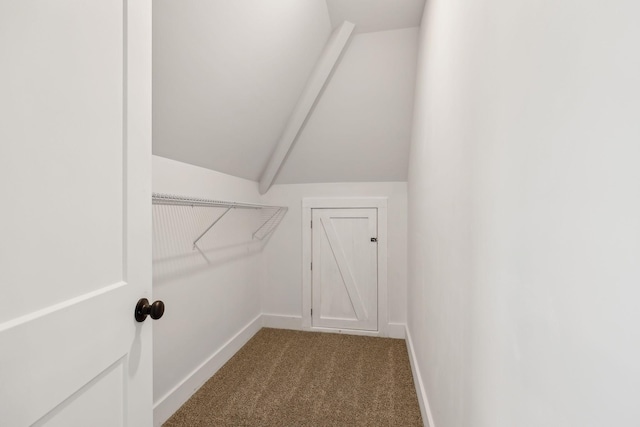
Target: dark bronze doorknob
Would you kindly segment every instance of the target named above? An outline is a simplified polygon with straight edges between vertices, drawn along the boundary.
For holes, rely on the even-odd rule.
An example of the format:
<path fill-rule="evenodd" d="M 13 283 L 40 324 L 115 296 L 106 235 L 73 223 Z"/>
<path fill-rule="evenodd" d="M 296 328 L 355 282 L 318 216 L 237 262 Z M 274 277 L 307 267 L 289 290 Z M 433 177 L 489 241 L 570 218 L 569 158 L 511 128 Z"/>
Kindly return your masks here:
<path fill-rule="evenodd" d="M 165 307 L 163 302 L 159 300 L 149 304 L 149 301 L 145 298 L 141 298 L 138 302 L 135 309 L 135 319 L 139 322 L 143 322 L 149 315 L 153 319 L 158 319 L 163 316 Z"/>

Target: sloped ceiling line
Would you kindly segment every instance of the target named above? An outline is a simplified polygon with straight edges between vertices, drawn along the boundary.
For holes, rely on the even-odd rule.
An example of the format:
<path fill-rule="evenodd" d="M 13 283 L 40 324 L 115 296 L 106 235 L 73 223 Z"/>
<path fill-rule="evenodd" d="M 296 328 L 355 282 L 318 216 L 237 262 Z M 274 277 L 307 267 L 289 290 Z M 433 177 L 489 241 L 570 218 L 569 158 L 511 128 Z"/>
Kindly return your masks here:
<path fill-rule="evenodd" d="M 261 194 L 265 194 L 272 185 L 279 171 L 287 159 L 287 155 L 292 148 L 300 131 L 311 112 L 316 101 L 320 95 L 350 38 L 355 26 L 352 22 L 345 21 L 331 35 L 293 111 L 260 179 L 259 190 Z"/>

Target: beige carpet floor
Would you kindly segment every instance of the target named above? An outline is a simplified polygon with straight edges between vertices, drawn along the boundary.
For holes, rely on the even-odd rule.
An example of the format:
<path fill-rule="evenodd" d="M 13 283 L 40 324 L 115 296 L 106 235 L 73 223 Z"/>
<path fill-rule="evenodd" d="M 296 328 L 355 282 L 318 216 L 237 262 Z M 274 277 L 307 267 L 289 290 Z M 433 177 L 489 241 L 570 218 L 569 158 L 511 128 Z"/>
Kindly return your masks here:
<path fill-rule="evenodd" d="M 404 340 L 282 330 L 263 328 L 163 425 L 169 427 L 232 426 L 423 426 Z"/>

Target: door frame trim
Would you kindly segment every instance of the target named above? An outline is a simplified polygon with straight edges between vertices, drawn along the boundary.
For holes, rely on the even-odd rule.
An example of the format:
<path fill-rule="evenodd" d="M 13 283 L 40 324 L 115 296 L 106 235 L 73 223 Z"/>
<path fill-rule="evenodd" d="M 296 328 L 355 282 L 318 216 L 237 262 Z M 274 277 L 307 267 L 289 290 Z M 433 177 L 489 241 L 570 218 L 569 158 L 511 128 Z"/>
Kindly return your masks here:
<path fill-rule="evenodd" d="M 314 331 L 337 332 L 350 334 L 380 336 L 384 337 L 388 336 L 388 298 L 387 275 L 387 197 L 350 197 L 348 198 L 303 198 L 302 203 L 302 330 Z M 373 331 L 362 334 L 366 331 L 346 329 L 335 329 L 312 327 L 311 318 L 312 296 L 312 277 L 310 268 L 312 257 L 312 232 L 311 227 L 312 209 L 321 209 L 343 209 L 376 208 L 378 225 L 378 272 L 378 331 Z"/>

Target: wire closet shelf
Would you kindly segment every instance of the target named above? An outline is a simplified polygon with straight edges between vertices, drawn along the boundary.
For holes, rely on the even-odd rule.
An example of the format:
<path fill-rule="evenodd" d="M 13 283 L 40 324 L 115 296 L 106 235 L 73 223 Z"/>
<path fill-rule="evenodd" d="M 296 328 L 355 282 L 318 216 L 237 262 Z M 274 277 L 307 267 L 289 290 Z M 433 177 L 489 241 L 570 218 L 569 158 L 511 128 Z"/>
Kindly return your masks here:
<path fill-rule="evenodd" d="M 152 204 L 157 205 L 192 206 L 193 207 L 218 207 L 227 209 L 201 234 L 195 239 L 193 244 L 195 249 L 199 240 L 210 230 L 232 209 L 250 209 L 259 210 L 265 212 L 267 218 L 252 234 L 252 238 L 256 238 L 262 240 L 273 232 L 288 209 L 287 207 L 248 203 L 216 200 L 187 197 L 176 195 L 157 193 L 152 193 Z"/>

